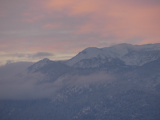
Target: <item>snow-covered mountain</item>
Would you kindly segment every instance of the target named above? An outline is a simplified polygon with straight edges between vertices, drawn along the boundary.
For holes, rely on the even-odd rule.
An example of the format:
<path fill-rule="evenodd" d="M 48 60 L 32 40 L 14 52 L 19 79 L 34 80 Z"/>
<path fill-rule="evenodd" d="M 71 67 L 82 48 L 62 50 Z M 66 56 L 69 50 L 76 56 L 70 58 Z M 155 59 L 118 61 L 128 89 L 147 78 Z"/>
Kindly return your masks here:
<path fill-rule="evenodd" d="M 160 120 L 160 113 L 159 115 L 160 107 L 160 44 L 135 45 L 127 44 L 120 44 L 109 47 L 101 48 L 87 48 L 69 60 L 63 61 L 52 61 L 46 58 L 27 67 L 26 73 L 13 75 L 9 78 L 10 72 L 8 75 L 4 74 L 4 67 L 0 69 L 0 119 L 5 120 L 15 120 L 19 119 L 26 120 L 77 120 Z"/>
<path fill-rule="evenodd" d="M 32 71 L 33 72 L 37 71 L 44 66 L 53 62 L 54 61 L 52 61 L 47 58 L 45 58 L 35 63 L 28 68 L 28 70 Z"/>
<path fill-rule="evenodd" d="M 160 59 L 160 43 L 154 44 L 139 45 L 135 45 L 124 43 L 122 44 L 120 44 L 108 47 L 101 48 L 91 47 L 85 49 L 72 58 L 68 60 L 64 61 L 52 61 L 47 58 L 44 59 L 32 65 L 29 69 L 33 71 L 39 70 L 41 68 L 49 64 L 61 64 L 61 66 L 65 66 L 77 68 L 90 68 L 107 67 L 111 65 L 118 65 L 137 66 L 141 66 L 145 64 L 158 59 L 159 57 Z"/>
<path fill-rule="evenodd" d="M 118 59 L 122 61 L 127 65 L 134 65 L 139 66 L 144 65 L 144 64 L 155 60 L 159 58 L 160 56 L 160 44 L 154 44 L 138 45 L 134 45 L 123 43 L 124 44 L 120 44 L 109 47 L 102 48 L 98 48 L 94 47 L 88 48 L 79 53 L 74 57 L 66 62 L 67 65 L 71 66 L 82 67 L 84 68 L 86 64 L 85 63 L 86 61 L 94 59 L 98 59 L 99 60 L 98 63 L 96 63 L 92 64 L 94 65 L 89 67 L 92 67 L 100 65 L 98 64 L 104 63 L 108 61 L 115 60 L 113 59 Z"/>

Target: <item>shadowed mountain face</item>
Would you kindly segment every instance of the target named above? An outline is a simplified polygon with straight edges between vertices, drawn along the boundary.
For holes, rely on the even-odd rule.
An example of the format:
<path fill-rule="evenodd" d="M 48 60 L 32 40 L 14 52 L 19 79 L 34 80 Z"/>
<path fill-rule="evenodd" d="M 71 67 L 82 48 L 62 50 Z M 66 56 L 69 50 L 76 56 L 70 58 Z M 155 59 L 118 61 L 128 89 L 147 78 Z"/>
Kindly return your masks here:
<path fill-rule="evenodd" d="M 160 120 L 160 44 L 138 45 L 120 44 L 111 47 L 101 48 L 88 48 L 84 50 L 71 59 L 66 61 L 52 61 L 48 59 L 44 59 L 29 66 L 25 71 L 12 75 L 12 77 L 4 77 L 0 79 L 3 86 L 6 86 L 0 88 L 2 92 L 0 92 L 0 118 L 3 120 L 15 120 L 19 119 L 28 120 L 53 120 L 51 119 L 58 120 Z M 11 84 L 8 88 L 8 82 L 10 82 L 15 80 L 15 87 Z M 11 87 L 13 91 L 9 91 Z M 18 89 L 16 92 L 14 88 Z"/>

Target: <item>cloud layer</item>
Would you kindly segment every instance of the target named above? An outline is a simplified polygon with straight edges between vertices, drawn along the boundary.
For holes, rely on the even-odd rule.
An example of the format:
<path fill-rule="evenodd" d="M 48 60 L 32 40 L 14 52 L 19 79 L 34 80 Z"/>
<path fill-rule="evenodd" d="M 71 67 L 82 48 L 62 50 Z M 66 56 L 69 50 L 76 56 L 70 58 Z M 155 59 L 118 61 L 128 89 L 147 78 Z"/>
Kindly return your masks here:
<path fill-rule="evenodd" d="M 64 75 L 55 80 L 51 81 L 47 79 L 50 77 L 45 75 L 39 72 L 31 73 L 32 72 L 27 72 L 27 68 L 33 63 L 22 62 L 18 62 L 16 63 L 11 63 L 4 66 L 0 67 L 0 100 L 9 99 L 19 100 L 24 99 L 33 99 L 46 98 L 53 97 L 54 99 L 58 92 L 62 88 L 70 87 L 81 88 L 85 87 L 85 88 L 92 84 L 99 84 L 103 82 L 108 83 L 113 82 L 114 78 L 113 75 L 108 74 L 103 72 L 101 72 L 85 75 L 69 75 L 71 74 Z"/>

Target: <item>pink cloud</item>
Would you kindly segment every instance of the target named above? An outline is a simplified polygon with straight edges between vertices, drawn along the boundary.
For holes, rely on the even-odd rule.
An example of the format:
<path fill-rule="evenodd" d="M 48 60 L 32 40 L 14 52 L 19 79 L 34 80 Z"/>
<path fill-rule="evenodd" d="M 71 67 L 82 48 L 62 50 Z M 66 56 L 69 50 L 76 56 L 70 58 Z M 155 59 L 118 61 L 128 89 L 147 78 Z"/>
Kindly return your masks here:
<path fill-rule="evenodd" d="M 98 0 L 92 1 L 94 0 L 88 0 L 84 1 L 78 0 L 61 1 L 57 0 L 50 0 L 47 5 L 49 5 L 47 7 L 51 10 L 55 10 L 63 12 L 68 15 L 72 17 L 77 15 L 77 17 L 81 16 L 85 14 L 90 14 L 90 18 L 86 23 L 81 26 L 77 26 L 77 28 L 76 32 L 82 34 L 82 33 L 86 34 L 91 33 L 97 33 L 101 36 L 106 37 L 111 34 L 117 36 L 118 39 L 122 41 L 122 40 L 126 41 L 131 38 L 136 36 L 149 37 L 153 37 L 154 40 L 154 36 L 159 36 L 160 26 L 159 24 L 160 18 L 159 14 L 160 8 L 158 5 L 152 5 L 150 6 L 137 1 L 132 1 L 128 2 L 130 1 L 121 0 L 123 1 L 115 0 L 111 1 L 105 0 Z"/>

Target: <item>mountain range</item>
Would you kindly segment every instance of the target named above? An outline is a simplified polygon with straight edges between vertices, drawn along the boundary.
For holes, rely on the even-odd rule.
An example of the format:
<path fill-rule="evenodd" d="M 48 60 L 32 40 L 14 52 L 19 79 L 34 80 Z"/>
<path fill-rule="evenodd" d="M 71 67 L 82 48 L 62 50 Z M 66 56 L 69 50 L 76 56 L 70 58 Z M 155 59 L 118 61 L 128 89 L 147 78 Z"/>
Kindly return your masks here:
<path fill-rule="evenodd" d="M 1 120 L 15 120 L 19 119 L 28 120 L 80 120 L 160 120 L 160 43 L 155 44 L 135 45 L 123 43 L 109 47 L 101 48 L 91 47 L 85 49 L 69 60 L 61 61 L 53 61 L 46 58 L 37 62 L 24 67 L 25 69 L 21 70 L 9 77 L 9 73 L 0 79 L 1 84 L 0 101 L 0 116 Z M 3 69 L 0 68 L 0 74 L 4 73 Z M 9 85 L 7 84 L 11 81 L 13 84 Z"/>

